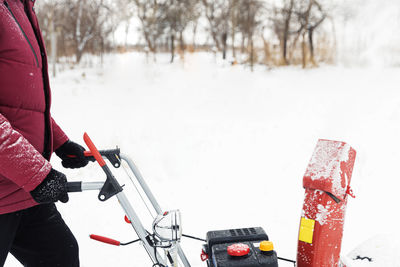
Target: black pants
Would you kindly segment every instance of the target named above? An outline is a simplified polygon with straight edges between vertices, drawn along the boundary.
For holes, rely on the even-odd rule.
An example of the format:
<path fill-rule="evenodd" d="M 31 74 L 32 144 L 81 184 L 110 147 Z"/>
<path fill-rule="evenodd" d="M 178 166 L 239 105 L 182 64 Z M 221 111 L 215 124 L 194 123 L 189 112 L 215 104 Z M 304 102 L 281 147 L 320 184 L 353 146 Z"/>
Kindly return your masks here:
<path fill-rule="evenodd" d="M 4 263 L 9 252 L 26 267 L 79 267 L 79 257 L 77 241 L 57 210 L 55 204 L 47 204 L 37 206 L 24 210 L 12 213 L 0 215 L 0 266 L 4 266 Z"/>

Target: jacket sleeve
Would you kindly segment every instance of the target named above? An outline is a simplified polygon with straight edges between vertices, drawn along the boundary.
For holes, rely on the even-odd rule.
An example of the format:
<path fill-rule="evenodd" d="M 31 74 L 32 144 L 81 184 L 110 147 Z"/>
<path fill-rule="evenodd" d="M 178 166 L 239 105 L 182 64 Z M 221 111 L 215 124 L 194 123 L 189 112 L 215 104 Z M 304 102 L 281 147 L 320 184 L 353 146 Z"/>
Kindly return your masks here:
<path fill-rule="evenodd" d="M 14 130 L 8 120 L 0 113 L 0 174 L 16 184 L 27 192 L 29 192 L 36 188 L 45 178 L 50 171 L 52 167 L 50 163 L 31 145 L 29 141 L 22 136 L 18 131 Z"/>
<path fill-rule="evenodd" d="M 61 146 L 63 144 L 69 140 L 68 136 L 67 136 L 53 118 L 51 118 L 52 127 L 53 135 L 53 150 L 55 150 Z"/>

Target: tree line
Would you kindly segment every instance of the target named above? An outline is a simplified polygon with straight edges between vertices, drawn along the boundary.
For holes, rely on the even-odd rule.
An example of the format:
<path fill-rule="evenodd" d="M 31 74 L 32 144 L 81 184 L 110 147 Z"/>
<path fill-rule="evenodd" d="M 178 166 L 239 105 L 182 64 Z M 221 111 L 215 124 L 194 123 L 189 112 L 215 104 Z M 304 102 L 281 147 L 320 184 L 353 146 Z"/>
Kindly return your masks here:
<path fill-rule="evenodd" d="M 250 65 L 261 64 L 272 66 L 298 64 L 304 67 L 317 65 L 321 62 L 328 62 L 333 60 L 336 45 L 333 18 L 334 9 L 328 0 L 61 0 L 41 0 L 37 12 L 47 46 L 53 60 L 62 57 L 74 57 L 76 62 L 80 61 L 84 53 L 103 54 L 116 48 L 113 39 L 113 34 L 118 27 L 123 27 L 128 35 L 133 17 L 139 22 L 138 30 L 143 41 L 135 47 L 149 53 L 170 52 L 171 63 L 175 60 L 175 54 L 190 51 L 209 50 L 220 54 L 223 59 L 229 59 L 232 64 L 241 63 Z M 198 35 L 206 35 L 206 42 L 198 43 Z"/>

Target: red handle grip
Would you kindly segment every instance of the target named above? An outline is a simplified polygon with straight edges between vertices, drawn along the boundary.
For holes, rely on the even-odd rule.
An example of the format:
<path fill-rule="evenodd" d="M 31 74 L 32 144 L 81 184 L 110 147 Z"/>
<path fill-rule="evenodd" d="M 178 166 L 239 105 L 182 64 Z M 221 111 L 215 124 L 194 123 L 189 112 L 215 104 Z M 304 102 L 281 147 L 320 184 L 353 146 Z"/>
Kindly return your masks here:
<path fill-rule="evenodd" d="M 90 238 L 97 241 L 109 244 L 111 245 L 120 246 L 121 243 L 119 241 L 105 237 L 97 235 L 92 234 L 91 236 L 90 234 Z"/>
<path fill-rule="evenodd" d="M 91 153 L 94 157 L 101 167 L 105 166 L 106 164 L 104 160 L 95 146 L 90 138 L 85 131 L 83 138 Z"/>
<path fill-rule="evenodd" d="M 85 157 L 89 157 L 93 156 L 91 151 L 84 151 L 84 155 Z"/>

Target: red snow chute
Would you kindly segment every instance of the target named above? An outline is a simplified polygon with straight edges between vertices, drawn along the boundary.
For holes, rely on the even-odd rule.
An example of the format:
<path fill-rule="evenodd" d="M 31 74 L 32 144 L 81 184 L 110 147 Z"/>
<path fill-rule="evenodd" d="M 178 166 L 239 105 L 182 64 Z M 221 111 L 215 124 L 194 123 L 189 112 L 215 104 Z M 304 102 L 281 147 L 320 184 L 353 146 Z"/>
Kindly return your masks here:
<path fill-rule="evenodd" d="M 347 144 L 343 142 L 324 140 L 319 140 L 316 147 L 303 179 L 303 185 L 306 190 L 300 225 L 297 258 L 297 267 L 335 267 L 339 266 L 341 245 L 347 197 L 351 193 L 350 182 L 356 155 L 356 151 Z"/>

